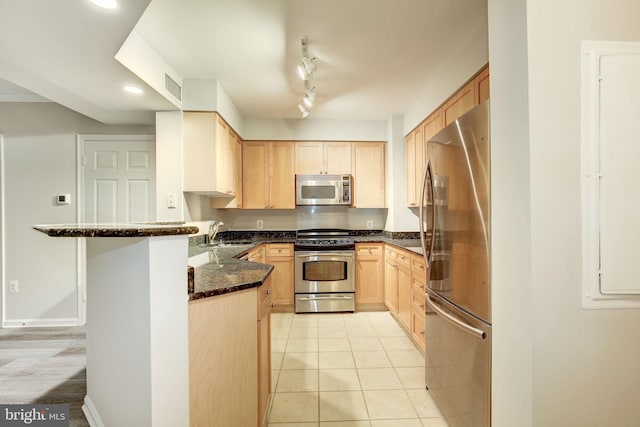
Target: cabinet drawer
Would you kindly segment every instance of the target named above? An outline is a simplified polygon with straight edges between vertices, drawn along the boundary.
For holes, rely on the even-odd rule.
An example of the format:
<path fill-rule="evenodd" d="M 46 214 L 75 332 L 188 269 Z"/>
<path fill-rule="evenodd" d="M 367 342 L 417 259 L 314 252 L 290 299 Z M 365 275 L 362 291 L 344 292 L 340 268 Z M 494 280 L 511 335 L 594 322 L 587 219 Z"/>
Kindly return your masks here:
<path fill-rule="evenodd" d="M 266 250 L 266 257 L 276 257 L 293 256 L 293 244 L 268 244 Z"/>
<path fill-rule="evenodd" d="M 424 281 L 418 280 L 415 278 L 413 278 L 412 283 L 412 289 L 415 294 L 422 294 L 423 297 L 425 293 L 426 286 Z"/>
<path fill-rule="evenodd" d="M 426 277 L 426 266 L 425 261 L 423 256 L 419 255 L 413 255 L 412 258 L 412 271 L 416 274 L 423 275 L 421 276 Z"/>
<path fill-rule="evenodd" d="M 356 256 L 360 257 L 361 256 L 370 256 L 377 257 L 382 254 L 382 245 L 370 245 L 356 244 Z"/>
<path fill-rule="evenodd" d="M 421 313 L 423 317 L 425 313 L 426 296 L 424 292 L 416 292 L 415 289 L 412 293 L 412 313 Z"/>
<path fill-rule="evenodd" d="M 397 256 L 397 251 L 392 248 L 388 246 L 386 246 L 385 249 L 385 259 L 388 261 L 395 261 Z"/>
<path fill-rule="evenodd" d="M 411 334 L 413 339 L 423 352 L 425 351 L 425 316 L 424 312 L 421 314 L 414 312 L 412 316 L 412 329 Z"/>
<path fill-rule="evenodd" d="M 399 268 L 403 268 L 407 270 L 411 269 L 411 256 L 407 252 L 401 251 L 403 252 L 398 252 L 396 260 L 397 263 Z"/>

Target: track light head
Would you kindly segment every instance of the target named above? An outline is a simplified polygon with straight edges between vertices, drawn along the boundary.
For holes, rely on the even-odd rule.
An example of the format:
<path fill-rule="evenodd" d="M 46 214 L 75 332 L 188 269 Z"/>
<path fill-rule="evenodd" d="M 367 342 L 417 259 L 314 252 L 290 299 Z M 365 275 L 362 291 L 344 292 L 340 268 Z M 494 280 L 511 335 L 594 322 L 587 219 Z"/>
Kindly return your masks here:
<path fill-rule="evenodd" d="M 307 81 L 316 68 L 316 64 L 312 62 L 314 58 L 308 58 L 304 56 L 301 58 L 302 62 L 298 64 L 297 69 L 298 74 L 301 79 Z"/>
<path fill-rule="evenodd" d="M 305 95 L 302 100 L 306 107 L 310 108 L 314 106 L 313 105 L 317 95 L 315 92 L 314 88 L 310 89 L 305 89 Z"/>
<path fill-rule="evenodd" d="M 310 113 L 302 101 L 298 106 L 298 108 L 302 115 L 302 118 L 306 118 Z"/>

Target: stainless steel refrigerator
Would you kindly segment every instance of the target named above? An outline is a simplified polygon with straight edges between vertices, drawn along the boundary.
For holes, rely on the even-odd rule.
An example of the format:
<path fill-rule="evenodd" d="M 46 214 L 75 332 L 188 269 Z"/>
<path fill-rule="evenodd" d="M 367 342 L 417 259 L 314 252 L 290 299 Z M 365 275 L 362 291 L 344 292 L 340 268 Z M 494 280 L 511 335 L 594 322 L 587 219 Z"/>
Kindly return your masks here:
<path fill-rule="evenodd" d="M 423 251 L 428 266 L 426 298 L 425 355 L 427 387 L 450 426 L 483 427 L 491 425 L 491 299 L 490 264 L 490 174 L 489 101 L 485 101 L 453 122 L 427 142 L 428 161 L 423 174 L 420 213 L 420 232 Z"/>

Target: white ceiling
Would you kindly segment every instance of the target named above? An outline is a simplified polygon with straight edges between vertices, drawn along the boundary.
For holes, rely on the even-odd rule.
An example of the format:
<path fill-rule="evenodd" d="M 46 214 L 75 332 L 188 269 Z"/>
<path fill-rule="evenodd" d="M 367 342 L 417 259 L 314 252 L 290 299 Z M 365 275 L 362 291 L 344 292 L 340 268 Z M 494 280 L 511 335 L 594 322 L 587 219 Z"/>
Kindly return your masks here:
<path fill-rule="evenodd" d="M 318 94 L 311 118 L 386 120 L 392 115 L 403 114 L 413 104 L 417 92 L 474 37 L 486 37 L 486 0 L 152 0 L 122 0 L 115 11 L 101 11 L 87 0 L 63 1 L 39 0 L 0 0 L 0 77 L 35 93 L 105 123 L 153 123 L 153 112 L 177 108 L 113 58 L 134 28 L 183 79 L 216 79 L 244 117 L 299 118 L 297 106 L 303 94 L 303 84 L 294 71 L 300 59 L 300 36 L 307 35 L 310 54 L 316 57 L 317 70 L 311 81 Z M 124 94 L 121 87 L 126 83 L 135 83 L 145 88 L 145 94 L 138 97 Z M 0 97 L 6 92 L 0 83 Z"/>

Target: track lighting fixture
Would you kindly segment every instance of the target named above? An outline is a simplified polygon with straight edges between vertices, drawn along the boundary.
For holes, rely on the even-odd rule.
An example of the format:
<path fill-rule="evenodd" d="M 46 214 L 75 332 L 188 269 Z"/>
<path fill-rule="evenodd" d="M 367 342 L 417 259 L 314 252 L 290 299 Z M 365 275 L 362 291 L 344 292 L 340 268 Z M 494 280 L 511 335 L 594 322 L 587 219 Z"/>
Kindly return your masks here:
<path fill-rule="evenodd" d="M 310 108 L 312 108 L 317 95 L 315 91 L 315 87 L 311 87 L 309 81 L 316 69 L 316 65 L 313 61 L 316 57 L 310 58 L 307 49 L 307 40 L 306 36 L 302 36 L 300 40 L 301 44 L 301 61 L 297 66 L 296 70 L 299 76 L 304 82 L 304 96 L 298 107 L 302 115 L 302 119 L 308 117 L 310 113 Z"/>

